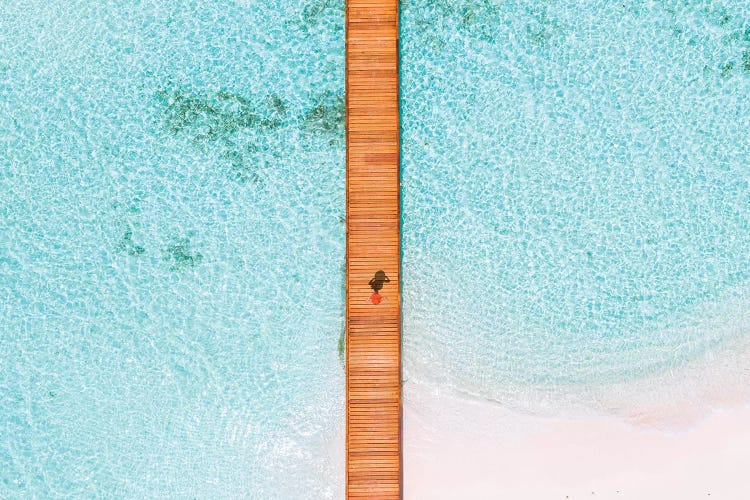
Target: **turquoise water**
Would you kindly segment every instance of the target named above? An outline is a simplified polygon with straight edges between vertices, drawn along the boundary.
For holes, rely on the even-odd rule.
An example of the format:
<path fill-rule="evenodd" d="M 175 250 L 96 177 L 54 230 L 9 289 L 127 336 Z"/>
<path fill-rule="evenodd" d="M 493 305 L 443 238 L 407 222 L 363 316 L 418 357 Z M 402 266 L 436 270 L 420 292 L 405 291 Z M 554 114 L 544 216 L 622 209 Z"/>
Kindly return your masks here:
<path fill-rule="evenodd" d="M 65 1 L 4 2 L 0 19 L 0 498 L 339 498 L 344 472 L 329 460 L 330 440 L 343 424 L 344 380 L 337 347 L 343 326 L 344 199 L 343 72 L 343 1 Z"/>
<path fill-rule="evenodd" d="M 653 1 L 649 2 L 551 1 L 407 0 L 402 10 L 403 242 L 405 377 L 424 378 L 532 410 L 542 402 L 528 399 L 529 387 L 550 394 L 570 388 L 626 381 L 680 367 L 750 333 L 750 1 Z"/>
<path fill-rule="evenodd" d="M 344 195 L 343 82 L 343 1 L 202 1 L 27 1 L 4 4 L 0 33 L 0 498 L 338 498 L 344 471 L 329 458 L 332 437 L 343 425 L 344 380 L 337 346 L 343 325 Z M 750 2 L 532 2 L 404 0 L 402 6 L 403 216 L 405 373 L 533 409 L 521 386 L 547 389 L 626 381 L 678 367 L 748 334 L 750 312 Z"/>

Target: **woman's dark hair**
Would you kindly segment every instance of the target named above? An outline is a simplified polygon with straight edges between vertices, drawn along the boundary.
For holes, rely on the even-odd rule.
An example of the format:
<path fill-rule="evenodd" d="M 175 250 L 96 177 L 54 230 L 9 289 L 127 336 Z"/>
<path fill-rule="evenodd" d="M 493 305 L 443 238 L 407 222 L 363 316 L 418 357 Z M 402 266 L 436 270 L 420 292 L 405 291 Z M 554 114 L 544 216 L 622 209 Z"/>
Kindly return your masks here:
<path fill-rule="evenodd" d="M 376 292 L 382 289 L 385 283 L 390 282 L 390 279 L 388 278 L 383 270 L 378 270 L 375 274 L 373 278 L 369 282 L 369 286 Z"/>

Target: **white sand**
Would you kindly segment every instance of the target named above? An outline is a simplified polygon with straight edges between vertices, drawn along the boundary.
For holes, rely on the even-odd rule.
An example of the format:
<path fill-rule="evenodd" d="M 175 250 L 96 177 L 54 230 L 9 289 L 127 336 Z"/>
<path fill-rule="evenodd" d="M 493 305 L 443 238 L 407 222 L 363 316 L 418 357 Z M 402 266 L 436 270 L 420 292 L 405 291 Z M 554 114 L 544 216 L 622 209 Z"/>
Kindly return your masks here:
<path fill-rule="evenodd" d="M 528 387 L 508 387 L 497 393 L 499 401 L 522 399 L 523 407 L 538 407 L 546 416 L 515 412 L 501 404 L 451 391 L 446 380 L 427 383 L 420 378 L 420 369 L 438 376 L 434 358 L 426 368 L 409 359 L 404 386 L 404 496 L 405 500 L 476 499 L 508 499 L 512 500 L 583 499 L 690 500 L 695 499 L 750 500 L 750 327 L 746 300 L 730 304 L 736 309 L 717 315 L 723 323 L 707 323 L 707 328 L 729 329 L 735 339 L 691 362 L 639 380 L 609 385 L 538 391 Z"/>
<path fill-rule="evenodd" d="M 407 383 L 404 388 L 404 488 L 406 500 L 471 499 L 615 499 L 662 500 L 719 499 L 750 500 L 750 406 L 737 406 L 733 409 L 712 412 L 690 425 L 674 430 L 646 427 L 643 423 L 629 424 L 616 417 L 581 417 L 565 419 L 514 414 L 497 404 L 464 397 L 419 384 Z"/>

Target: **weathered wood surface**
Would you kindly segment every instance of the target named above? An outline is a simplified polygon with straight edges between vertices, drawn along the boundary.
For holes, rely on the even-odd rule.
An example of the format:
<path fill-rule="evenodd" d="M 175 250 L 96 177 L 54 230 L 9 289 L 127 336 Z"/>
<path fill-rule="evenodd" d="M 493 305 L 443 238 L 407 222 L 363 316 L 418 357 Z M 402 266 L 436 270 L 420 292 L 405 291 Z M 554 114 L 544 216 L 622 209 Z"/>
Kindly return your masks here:
<path fill-rule="evenodd" d="M 398 0 L 348 0 L 346 10 L 347 208 L 346 389 L 347 409 L 346 460 L 346 482 L 347 498 L 400 499 L 402 471 L 401 448 L 401 364 L 399 162 Z M 387 300 L 376 306 L 367 301 L 372 291 L 367 283 L 381 269 L 390 279 L 380 293 Z"/>

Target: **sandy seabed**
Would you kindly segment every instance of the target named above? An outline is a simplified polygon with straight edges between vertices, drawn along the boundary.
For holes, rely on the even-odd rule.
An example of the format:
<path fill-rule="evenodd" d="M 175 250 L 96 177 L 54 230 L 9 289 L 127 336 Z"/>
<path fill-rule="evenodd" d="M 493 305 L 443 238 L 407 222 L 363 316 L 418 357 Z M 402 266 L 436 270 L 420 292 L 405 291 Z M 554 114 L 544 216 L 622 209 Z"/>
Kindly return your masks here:
<path fill-rule="evenodd" d="M 509 499 L 513 500 L 580 499 L 690 500 L 695 499 L 750 500 L 750 349 L 733 347 L 720 356 L 713 355 L 684 369 L 637 383 L 609 388 L 612 401 L 628 398 L 613 415 L 602 411 L 566 416 L 543 416 L 517 412 L 498 404 L 411 379 L 404 386 L 404 499 L 411 500 Z"/>
<path fill-rule="evenodd" d="M 694 425 L 676 430 L 660 429 L 625 422 L 613 417 L 559 418 L 517 415 L 493 403 L 431 392 L 424 387 L 413 387 L 405 393 L 404 412 L 404 496 L 405 500 L 440 499 L 620 499 L 657 500 L 719 499 L 750 500 L 750 405 L 715 412 Z"/>

